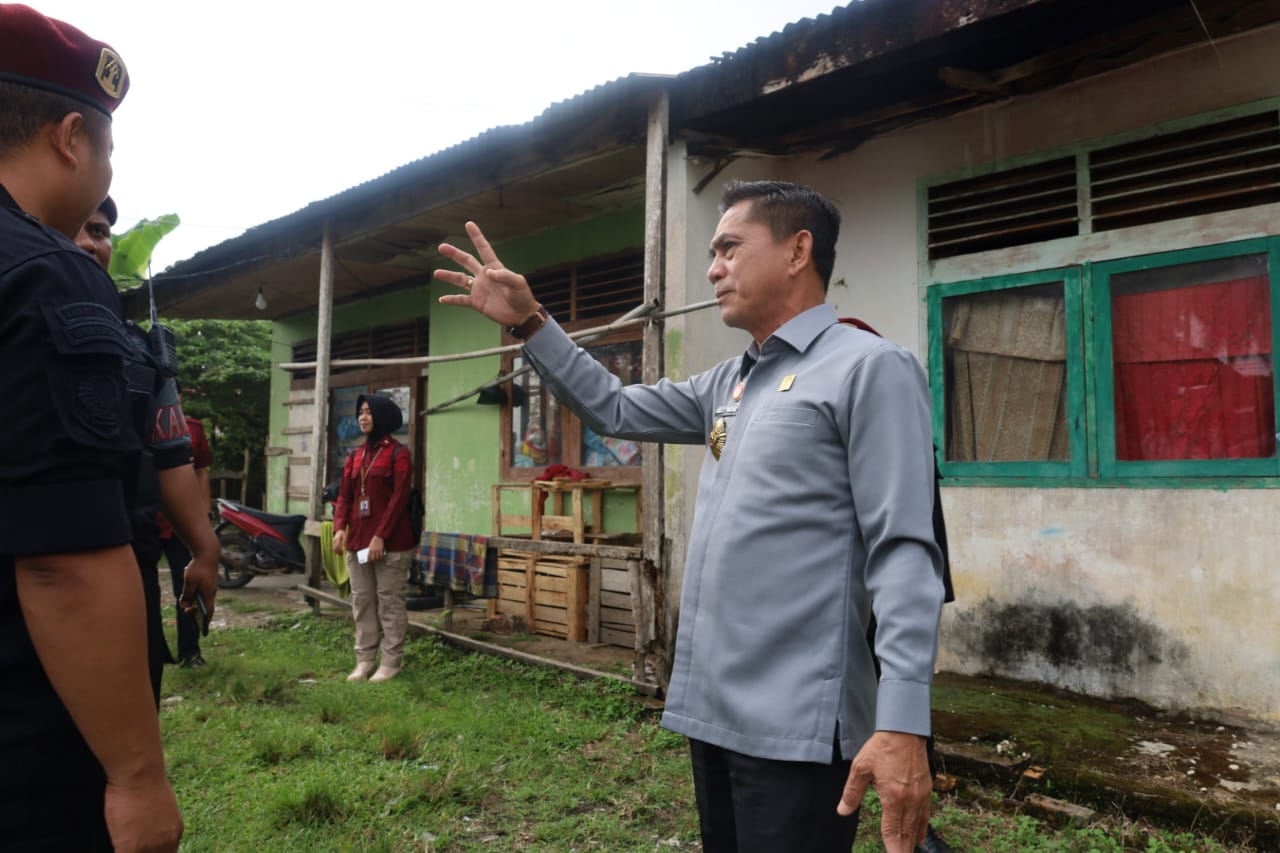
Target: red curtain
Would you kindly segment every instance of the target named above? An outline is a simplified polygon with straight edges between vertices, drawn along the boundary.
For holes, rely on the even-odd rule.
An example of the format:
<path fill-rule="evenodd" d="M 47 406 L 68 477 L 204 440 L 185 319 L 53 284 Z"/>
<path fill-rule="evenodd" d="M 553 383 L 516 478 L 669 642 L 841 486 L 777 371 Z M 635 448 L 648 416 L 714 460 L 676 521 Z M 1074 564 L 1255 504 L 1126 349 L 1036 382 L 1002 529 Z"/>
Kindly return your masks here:
<path fill-rule="evenodd" d="M 1113 336 L 1115 369 L 1116 453 L 1119 460 L 1262 458 L 1274 456 L 1276 443 L 1272 373 L 1269 289 L 1266 276 L 1117 296 L 1113 301 Z"/>

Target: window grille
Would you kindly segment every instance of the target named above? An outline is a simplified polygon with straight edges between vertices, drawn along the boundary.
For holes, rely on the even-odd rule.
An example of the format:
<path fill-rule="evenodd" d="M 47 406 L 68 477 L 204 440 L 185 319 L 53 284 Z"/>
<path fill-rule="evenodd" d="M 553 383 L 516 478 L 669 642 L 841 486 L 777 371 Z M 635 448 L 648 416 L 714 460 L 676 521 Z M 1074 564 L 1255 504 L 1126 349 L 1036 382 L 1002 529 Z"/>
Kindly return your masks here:
<path fill-rule="evenodd" d="M 1280 201 L 1280 114 L 1272 111 L 1093 151 L 1089 156 L 1093 230 L 1100 231 Z"/>
<path fill-rule="evenodd" d="M 560 323 L 570 323 L 590 319 L 619 317 L 643 301 L 643 255 L 637 251 L 623 255 L 576 264 L 528 276 L 535 296 Z"/>
<path fill-rule="evenodd" d="M 1104 231 L 1265 204 L 1280 202 L 1280 113 L 1269 111 L 1218 121 L 1179 131 L 1159 132 L 1136 141 L 1098 147 L 1087 152 L 1082 172 L 1073 155 L 930 187 L 927 200 L 927 249 L 930 260 L 1075 236 L 1088 231 Z M 1087 212 L 1079 208 L 1080 186 L 1086 187 L 1090 203 Z"/>
<path fill-rule="evenodd" d="M 428 320 L 424 317 L 410 323 L 359 330 L 331 336 L 331 359 L 396 358 L 428 355 Z M 311 339 L 294 343 L 292 361 L 299 362 L 315 361 L 317 353 L 316 339 Z M 293 372 L 293 379 L 314 378 L 315 370 L 302 370 Z M 334 373 L 357 368 L 336 368 Z"/>
<path fill-rule="evenodd" d="M 1033 165 L 931 187 L 928 196 L 928 251 L 931 259 L 1026 244 L 1076 234 L 1080 231 L 1075 158 L 1066 157 Z"/>

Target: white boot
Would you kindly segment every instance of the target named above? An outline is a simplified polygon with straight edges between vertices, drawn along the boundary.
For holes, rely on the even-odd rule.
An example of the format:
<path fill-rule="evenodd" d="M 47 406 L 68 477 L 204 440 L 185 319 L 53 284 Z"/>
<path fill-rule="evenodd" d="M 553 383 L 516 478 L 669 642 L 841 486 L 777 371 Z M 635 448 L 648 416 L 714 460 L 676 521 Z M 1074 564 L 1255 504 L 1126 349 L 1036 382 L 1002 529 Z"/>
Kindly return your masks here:
<path fill-rule="evenodd" d="M 384 664 L 379 667 L 374 675 L 369 679 L 371 683 L 378 683 L 387 681 L 395 677 L 400 671 L 400 667 Z"/>
<path fill-rule="evenodd" d="M 346 680 L 350 682 L 361 681 L 369 678 L 370 674 L 374 672 L 376 664 L 372 661 L 359 661 L 353 671 L 348 675 Z"/>

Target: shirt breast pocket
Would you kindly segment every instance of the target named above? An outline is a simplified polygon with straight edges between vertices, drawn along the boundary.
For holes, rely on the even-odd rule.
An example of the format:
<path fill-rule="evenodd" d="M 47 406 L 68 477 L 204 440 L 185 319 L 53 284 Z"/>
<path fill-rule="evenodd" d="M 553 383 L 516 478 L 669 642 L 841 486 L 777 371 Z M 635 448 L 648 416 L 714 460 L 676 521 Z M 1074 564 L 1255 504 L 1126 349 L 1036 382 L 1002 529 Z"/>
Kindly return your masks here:
<path fill-rule="evenodd" d="M 791 424 L 803 426 L 813 426 L 817 424 L 818 418 L 818 412 L 815 408 L 804 406 L 775 406 L 763 410 L 757 413 L 753 420 L 754 423 L 769 425 L 782 425 Z"/>
<path fill-rule="evenodd" d="M 798 454 L 803 454 L 814 444 L 819 419 L 817 410 L 809 407 L 791 406 L 778 406 L 757 412 L 751 420 L 743 449 L 745 455 L 740 458 L 753 464 L 768 467 L 772 465 L 789 465 L 794 463 Z"/>
<path fill-rule="evenodd" d="M 395 476 L 395 471 L 393 463 L 390 459 L 379 458 L 372 467 L 370 473 L 370 478 L 378 480 L 389 491 L 393 488 Z M 385 457 L 385 453 L 380 455 Z"/>

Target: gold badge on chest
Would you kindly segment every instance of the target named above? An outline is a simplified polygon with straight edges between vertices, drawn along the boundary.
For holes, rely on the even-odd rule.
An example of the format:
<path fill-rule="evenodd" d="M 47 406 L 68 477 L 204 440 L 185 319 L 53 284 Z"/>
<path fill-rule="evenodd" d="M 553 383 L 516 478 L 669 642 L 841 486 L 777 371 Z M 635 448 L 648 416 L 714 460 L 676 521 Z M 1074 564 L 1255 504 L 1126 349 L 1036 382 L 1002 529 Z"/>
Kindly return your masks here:
<path fill-rule="evenodd" d="M 724 448 L 727 437 L 727 425 L 724 418 L 719 418 L 715 423 L 711 431 L 708 436 L 708 445 L 714 458 L 718 461 Z"/>

